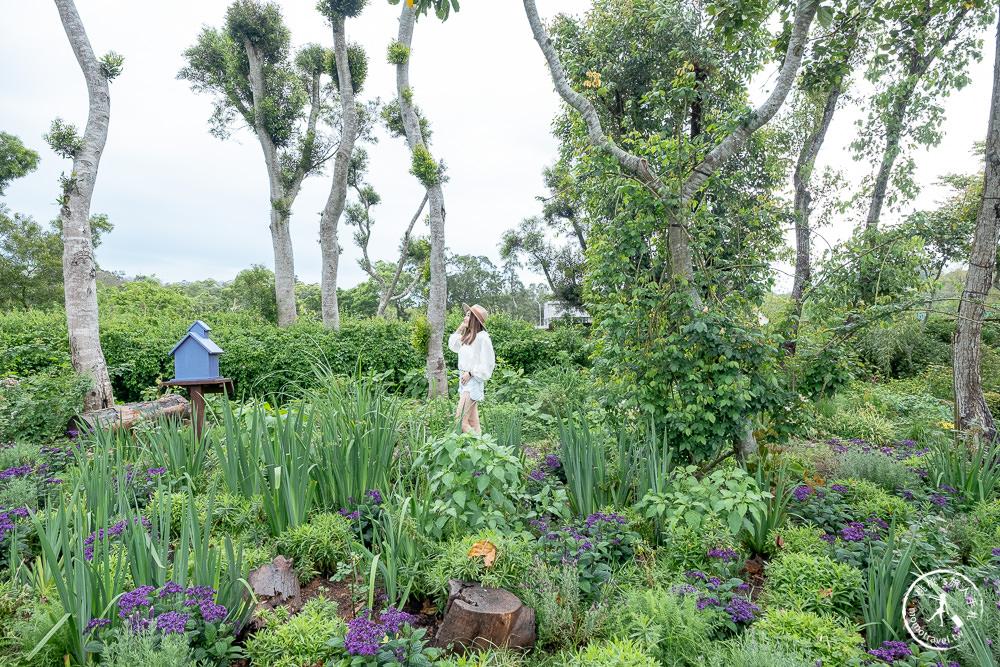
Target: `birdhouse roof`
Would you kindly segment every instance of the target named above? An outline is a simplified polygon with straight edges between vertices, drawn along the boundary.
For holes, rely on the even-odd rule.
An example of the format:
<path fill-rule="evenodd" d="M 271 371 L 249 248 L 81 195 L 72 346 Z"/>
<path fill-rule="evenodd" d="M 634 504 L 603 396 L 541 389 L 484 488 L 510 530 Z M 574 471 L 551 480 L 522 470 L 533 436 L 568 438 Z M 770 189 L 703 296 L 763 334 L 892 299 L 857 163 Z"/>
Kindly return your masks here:
<path fill-rule="evenodd" d="M 188 329 L 188 331 L 192 331 L 194 329 L 199 327 L 203 330 L 207 332 L 213 329 L 201 320 L 196 320 Z"/>
<path fill-rule="evenodd" d="M 207 339 L 192 332 L 189 332 L 181 339 L 175 347 L 171 350 L 169 354 L 172 355 L 183 345 L 190 339 L 198 344 L 210 354 L 220 354 L 224 352 L 215 342 L 210 339 Z"/>

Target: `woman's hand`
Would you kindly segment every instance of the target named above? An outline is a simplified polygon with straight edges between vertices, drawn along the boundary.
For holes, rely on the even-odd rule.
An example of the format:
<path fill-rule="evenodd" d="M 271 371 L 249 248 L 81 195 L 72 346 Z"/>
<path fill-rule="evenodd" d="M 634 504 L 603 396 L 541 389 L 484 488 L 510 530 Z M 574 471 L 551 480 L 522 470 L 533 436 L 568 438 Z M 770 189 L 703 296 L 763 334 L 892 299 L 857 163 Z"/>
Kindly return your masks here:
<path fill-rule="evenodd" d="M 458 330 L 459 333 L 463 333 L 469 326 L 470 322 L 471 313 L 467 313 L 461 324 L 459 325 Z"/>
<path fill-rule="evenodd" d="M 472 377 L 472 376 L 471 372 L 467 371 L 463 373 L 461 377 L 461 381 L 463 385 L 467 383 Z"/>

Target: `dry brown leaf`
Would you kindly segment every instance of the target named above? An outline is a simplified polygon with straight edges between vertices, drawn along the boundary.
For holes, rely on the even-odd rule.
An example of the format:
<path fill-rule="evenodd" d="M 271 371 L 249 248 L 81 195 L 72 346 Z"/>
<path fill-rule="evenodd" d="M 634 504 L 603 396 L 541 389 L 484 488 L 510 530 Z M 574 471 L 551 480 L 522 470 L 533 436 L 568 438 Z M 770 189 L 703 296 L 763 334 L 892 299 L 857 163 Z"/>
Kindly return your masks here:
<path fill-rule="evenodd" d="M 484 566 L 488 567 L 492 565 L 496 558 L 497 554 L 497 547 L 487 540 L 480 540 L 473 545 L 468 554 L 469 559 L 480 556 L 484 556 Z"/>

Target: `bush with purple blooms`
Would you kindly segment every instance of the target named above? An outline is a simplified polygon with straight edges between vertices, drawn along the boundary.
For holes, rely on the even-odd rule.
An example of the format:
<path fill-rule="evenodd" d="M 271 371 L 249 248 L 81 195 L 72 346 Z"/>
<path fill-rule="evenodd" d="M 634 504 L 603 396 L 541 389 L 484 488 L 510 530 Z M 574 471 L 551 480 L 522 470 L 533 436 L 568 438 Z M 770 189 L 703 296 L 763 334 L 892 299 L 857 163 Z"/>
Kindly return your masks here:
<path fill-rule="evenodd" d="M 103 643 L 113 643 L 120 634 L 152 631 L 165 635 L 176 634 L 185 636 L 195 659 L 206 664 L 227 665 L 242 654 L 239 647 L 234 646 L 235 639 L 232 625 L 226 623 L 228 612 L 225 607 L 216 603 L 216 591 L 208 586 L 193 586 L 185 588 L 173 582 L 168 582 L 163 587 L 141 586 L 125 593 L 117 600 L 115 618 L 94 618 L 82 632 L 92 634 L 94 640 Z"/>
<path fill-rule="evenodd" d="M 360 616 L 348 621 L 348 630 L 345 636 L 331 639 L 326 642 L 341 658 L 339 665 L 355 667 L 380 667 L 384 666 L 427 667 L 442 654 L 440 650 L 426 645 L 424 641 L 425 629 L 413 629 L 412 624 L 415 620 L 414 616 L 390 606 L 377 614 L 371 610 L 364 610 Z"/>
<path fill-rule="evenodd" d="M 634 546 L 640 535 L 630 529 L 626 518 L 616 513 L 594 513 L 585 518 L 576 518 L 560 525 L 555 519 L 538 519 L 530 522 L 533 529 L 538 533 L 537 544 L 539 554 L 549 566 L 558 567 L 564 564 L 574 565 L 580 573 L 579 581 L 581 590 L 588 597 L 597 597 L 601 585 L 611 577 L 614 568 L 628 562 L 633 556 Z"/>
<path fill-rule="evenodd" d="M 712 636 L 718 638 L 725 637 L 741 631 L 758 617 L 760 610 L 758 606 L 750 602 L 751 587 L 738 577 L 723 578 L 699 571 L 686 571 L 684 575 L 684 583 L 670 587 L 670 592 L 681 597 L 694 597 L 695 607 L 709 617 L 713 628 Z"/>

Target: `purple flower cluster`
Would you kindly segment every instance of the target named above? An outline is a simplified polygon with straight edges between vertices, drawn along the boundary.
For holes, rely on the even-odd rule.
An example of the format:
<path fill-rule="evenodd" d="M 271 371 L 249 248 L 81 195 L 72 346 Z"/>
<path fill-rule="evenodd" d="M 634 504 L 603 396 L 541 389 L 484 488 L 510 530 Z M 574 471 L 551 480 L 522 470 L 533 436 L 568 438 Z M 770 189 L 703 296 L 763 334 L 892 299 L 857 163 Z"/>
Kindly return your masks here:
<path fill-rule="evenodd" d="M 375 655 L 379 646 L 386 637 L 394 637 L 402 628 L 406 624 L 411 624 L 416 620 L 413 616 L 390 606 L 380 614 L 378 623 L 373 620 L 371 610 L 365 610 L 362 615 L 348 622 L 348 632 L 345 638 L 344 647 L 349 655 Z"/>
<path fill-rule="evenodd" d="M 84 554 L 87 561 L 92 560 L 94 555 L 95 543 L 107 539 L 119 537 L 124 531 L 127 526 L 127 520 L 122 520 L 106 530 L 102 528 L 94 532 L 84 540 L 85 550 Z M 133 519 L 133 525 L 139 525 L 139 521 L 146 528 L 150 528 L 150 522 L 143 517 Z"/>
<path fill-rule="evenodd" d="M 711 590 L 715 590 L 724 583 L 721 578 L 714 576 L 708 576 L 701 572 L 695 571 L 688 571 L 684 573 L 688 578 L 701 580 L 707 583 Z"/>
<path fill-rule="evenodd" d="M 865 522 L 851 521 L 847 527 L 842 529 L 839 532 L 841 539 L 845 542 L 861 542 L 867 538 L 874 541 L 879 541 L 881 538 L 879 531 L 888 529 L 889 525 L 883 520 L 876 517 L 871 517 Z M 824 536 L 824 539 L 832 540 Z"/>
<path fill-rule="evenodd" d="M 540 482 L 545 480 L 547 476 L 547 472 L 542 468 L 540 467 L 533 470 L 528 474 L 528 478 L 531 480 Z"/>
<path fill-rule="evenodd" d="M 795 500 L 802 502 L 806 501 L 814 492 L 810 487 L 803 485 L 799 485 L 793 493 Z"/>
<path fill-rule="evenodd" d="M 144 631 L 152 627 L 166 634 L 183 634 L 196 612 L 201 620 L 208 623 L 216 623 L 225 620 L 228 613 L 226 607 L 215 603 L 216 590 L 209 586 L 201 586 L 185 588 L 171 581 L 157 591 L 153 586 L 145 585 L 125 593 L 118 600 L 119 617 L 125 626 L 134 632 Z M 83 631 L 87 633 L 110 623 L 110 619 L 93 619 Z"/>
<path fill-rule="evenodd" d="M 376 489 L 366 491 L 366 494 L 372 503 L 376 505 L 383 503 L 383 497 L 380 491 Z"/>
<path fill-rule="evenodd" d="M 903 660 L 904 658 L 913 654 L 905 642 L 899 641 L 884 641 L 882 647 L 874 649 L 868 651 L 869 654 L 885 662 L 890 664 L 897 660 Z"/>
<path fill-rule="evenodd" d="M 707 553 L 708 558 L 718 559 L 726 563 L 729 563 L 733 561 L 737 558 L 737 554 L 734 550 L 728 549 L 712 549 Z"/>
<path fill-rule="evenodd" d="M 846 486 L 839 484 L 833 484 L 829 487 L 830 491 L 831 491 L 843 494 L 847 494 L 848 490 Z"/>
<path fill-rule="evenodd" d="M 703 610 L 710 606 L 718 606 L 722 604 L 721 601 L 713 597 L 701 596 L 696 600 L 696 606 L 699 610 Z"/>
<path fill-rule="evenodd" d="M 930 449 L 926 447 L 922 448 L 915 442 L 906 440 L 894 443 L 890 446 L 873 446 L 863 439 L 849 439 L 844 443 L 836 440 L 828 441 L 835 453 L 842 454 L 854 449 L 861 452 L 874 455 L 879 454 L 901 461 L 927 453 Z"/>
<path fill-rule="evenodd" d="M 755 605 L 745 598 L 741 596 L 734 596 L 725 609 L 730 614 L 732 622 L 736 624 L 743 623 L 750 624 L 755 618 L 755 614 L 760 611 L 759 607 Z"/>
<path fill-rule="evenodd" d="M 24 507 L 10 510 L 0 511 L 0 544 L 4 539 L 8 533 L 12 533 L 15 529 L 16 523 L 19 519 L 26 519 L 29 515 L 29 510 Z M 0 510 L 6 510 L 1 505 Z"/>
<path fill-rule="evenodd" d="M 550 455 L 552 454 L 546 456 L 544 460 L 544 464 L 550 472 L 555 470 L 559 468 L 561 464 L 557 455 Z"/>
<path fill-rule="evenodd" d="M 30 465 L 22 465 L 24 466 L 19 466 L 8 468 L 0 472 L 0 482 L 6 481 L 17 478 L 26 477 L 34 472 L 34 468 Z"/>

